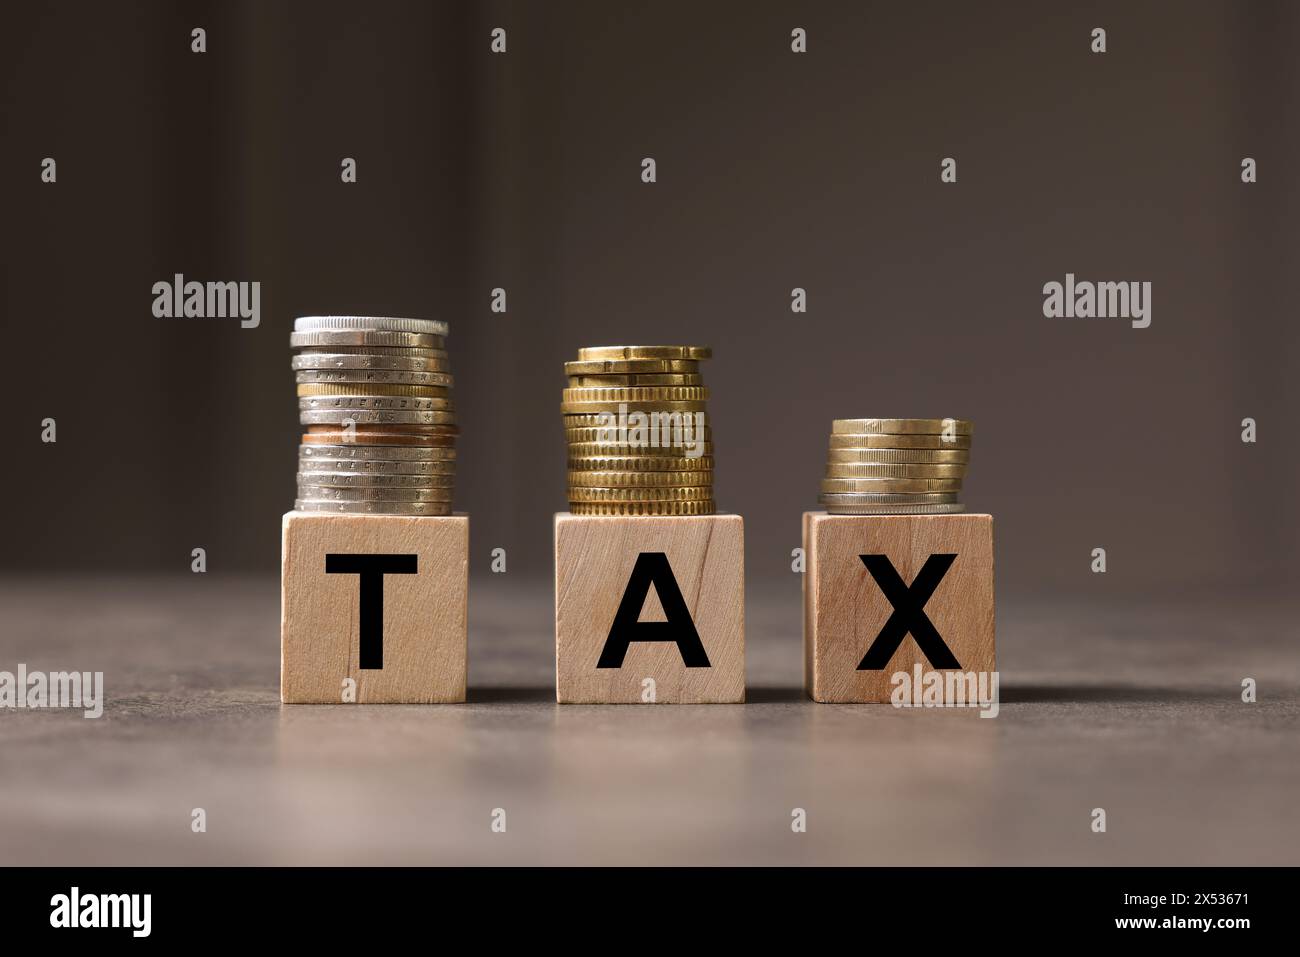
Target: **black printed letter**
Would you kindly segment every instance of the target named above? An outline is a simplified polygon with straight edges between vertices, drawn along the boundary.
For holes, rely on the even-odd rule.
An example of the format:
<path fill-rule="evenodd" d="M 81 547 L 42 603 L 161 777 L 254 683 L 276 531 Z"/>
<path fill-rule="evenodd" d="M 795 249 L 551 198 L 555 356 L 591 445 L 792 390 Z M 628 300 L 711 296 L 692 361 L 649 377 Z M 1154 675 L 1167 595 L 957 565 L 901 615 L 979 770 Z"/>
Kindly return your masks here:
<path fill-rule="evenodd" d="M 325 568 L 326 574 L 354 574 L 360 576 L 359 621 L 359 668 L 365 670 L 383 670 L 383 575 L 388 574 L 416 574 L 418 556 L 413 554 L 327 554 Z"/>
<path fill-rule="evenodd" d="M 937 669 L 954 669 L 962 667 L 925 613 L 923 608 L 956 558 L 956 554 L 931 554 L 909 587 L 903 581 L 886 555 L 859 555 L 862 561 L 894 609 L 856 670 L 883 670 L 909 631 L 933 667 Z"/>
<path fill-rule="evenodd" d="M 641 552 L 636 561 L 596 668 L 620 668 L 631 642 L 676 642 L 686 667 L 710 667 L 710 663 L 664 552 Z M 667 621 L 643 622 L 638 619 L 651 585 L 655 587 Z"/>

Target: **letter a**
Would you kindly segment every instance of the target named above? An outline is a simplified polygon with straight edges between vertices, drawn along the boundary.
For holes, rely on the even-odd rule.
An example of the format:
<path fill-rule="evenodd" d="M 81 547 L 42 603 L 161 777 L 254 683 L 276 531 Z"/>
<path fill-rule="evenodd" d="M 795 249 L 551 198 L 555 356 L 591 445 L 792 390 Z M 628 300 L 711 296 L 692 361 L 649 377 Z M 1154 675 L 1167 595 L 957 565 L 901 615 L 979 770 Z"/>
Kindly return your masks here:
<path fill-rule="evenodd" d="M 621 668 L 630 643 L 639 642 L 672 642 L 676 644 L 686 667 L 710 667 L 709 660 L 664 552 L 642 552 L 638 556 L 596 667 L 601 668 Z M 639 621 L 639 616 L 652 584 L 656 590 L 667 621 Z"/>

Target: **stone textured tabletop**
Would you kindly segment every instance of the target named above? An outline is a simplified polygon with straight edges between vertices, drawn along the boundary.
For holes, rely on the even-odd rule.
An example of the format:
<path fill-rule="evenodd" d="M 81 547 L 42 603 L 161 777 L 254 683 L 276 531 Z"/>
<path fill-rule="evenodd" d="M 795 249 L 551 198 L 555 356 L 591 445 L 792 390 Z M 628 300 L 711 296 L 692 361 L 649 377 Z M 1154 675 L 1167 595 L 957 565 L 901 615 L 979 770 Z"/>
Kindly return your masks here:
<path fill-rule="evenodd" d="M 970 712 L 898 711 L 884 705 L 814 705 L 801 692 L 799 581 L 751 590 L 747 602 L 749 704 L 734 706 L 559 706 L 554 703 L 552 595 L 548 583 L 488 578 L 471 582 L 469 704 L 438 706 L 281 706 L 278 699 L 278 585 L 275 578 L 190 577 L 77 579 L 11 578 L 0 584 L 0 669 L 103 670 L 108 701 L 98 721 L 67 711 L 0 711 L 0 864 L 1056 864 L 1300 864 L 1300 655 L 1295 604 L 1201 596 L 1084 606 L 1005 598 L 997 610 L 1002 712 L 990 721 Z M 1242 678 L 1258 680 L 1258 703 L 1241 702 Z M 1106 809 L 1107 833 L 1092 833 L 1092 809 Z M 807 833 L 791 832 L 794 808 L 806 809 Z M 190 828 L 195 807 L 206 813 L 206 833 Z M 505 834 L 490 828 L 497 807 L 505 810 Z"/>

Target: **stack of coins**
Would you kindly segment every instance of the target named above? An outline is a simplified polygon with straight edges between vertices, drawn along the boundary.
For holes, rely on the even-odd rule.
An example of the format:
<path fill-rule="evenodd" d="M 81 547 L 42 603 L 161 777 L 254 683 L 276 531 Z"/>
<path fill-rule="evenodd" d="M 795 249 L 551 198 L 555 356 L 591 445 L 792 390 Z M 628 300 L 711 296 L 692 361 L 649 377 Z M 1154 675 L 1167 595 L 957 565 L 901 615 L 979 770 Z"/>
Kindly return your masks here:
<path fill-rule="evenodd" d="M 833 420 L 828 462 L 819 500 L 830 514 L 939 514 L 965 511 L 957 496 L 968 467 L 973 426 L 970 421 L 955 419 L 885 419 L 868 418 Z"/>
<path fill-rule="evenodd" d="M 307 427 L 300 446 L 296 509 L 303 511 L 413 515 L 450 515 L 454 479 L 456 426 L 450 393 L 452 382 L 445 345 L 448 323 L 432 320 L 344 316 L 298 317 L 291 339 L 301 423 Z"/>
<path fill-rule="evenodd" d="M 700 361 L 711 357 L 711 348 L 691 346 L 616 346 L 580 348 L 577 360 L 564 364 L 570 386 L 563 391 L 562 406 L 568 451 L 568 495 L 573 515 L 705 515 L 714 513 L 712 437 L 706 418 L 708 390 L 701 382 Z"/>

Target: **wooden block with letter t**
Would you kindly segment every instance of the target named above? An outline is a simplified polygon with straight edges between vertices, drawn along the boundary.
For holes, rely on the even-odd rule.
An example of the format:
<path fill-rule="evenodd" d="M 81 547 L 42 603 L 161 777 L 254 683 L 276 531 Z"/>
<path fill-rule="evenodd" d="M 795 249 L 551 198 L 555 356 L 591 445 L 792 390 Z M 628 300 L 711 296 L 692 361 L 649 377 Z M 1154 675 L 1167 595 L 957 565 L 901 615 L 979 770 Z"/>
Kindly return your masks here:
<path fill-rule="evenodd" d="M 673 516 L 579 516 L 560 512 L 555 518 L 557 702 L 564 703 L 738 703 L 744 700 L 743 520 L 739 515 Z"/>
<path fill-rule="evenodd" d="M 282 549 L 281 698 L 284 703 L 437 703 L 465 701 L 467 656 L 468 515 L 404 516 L 369 514 L 324 514 L 292 511 L 284 515 Z"/>
<path fill-rule="evenodd" d="M 805 686 L 810 696 L 820 702 L 890 702 L 896 673 L 955 671 L 991 675 L 995 668 L 992 516 L 986 514 L 894 515 L 830 515 L 822 511 L 803 515 L 803 545 L 805 552 L 804 610 Z"/>

